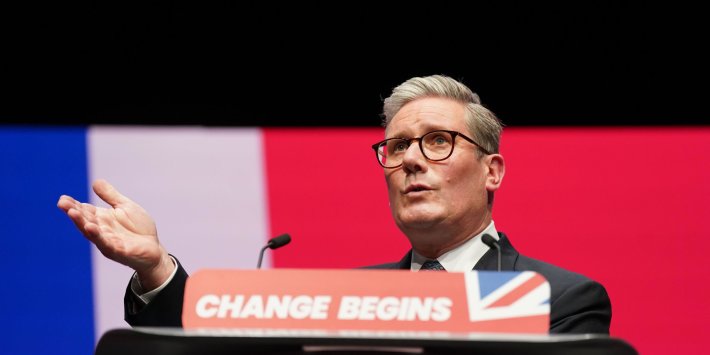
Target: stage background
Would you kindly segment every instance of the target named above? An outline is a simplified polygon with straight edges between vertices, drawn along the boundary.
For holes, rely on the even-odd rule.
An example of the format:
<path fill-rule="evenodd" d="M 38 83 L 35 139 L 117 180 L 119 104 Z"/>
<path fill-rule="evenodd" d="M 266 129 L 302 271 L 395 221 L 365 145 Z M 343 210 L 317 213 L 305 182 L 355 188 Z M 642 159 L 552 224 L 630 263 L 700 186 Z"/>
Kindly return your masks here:
<path fill-rule="evenodd" d="M 2 199 L 0 265 L 4 273 L 0 333 L 3 354 L 90 354 L 98 337 L 109 328 L 123 326 L 121 300 L 131 270 L 105 261 L 55 206 L 61 193 L 96 203 L 89 186 L 95 178 L 105 178 L 147 208 L 158 222 L 160 240 L 192 271 L 205 267 L 254 268 L 261 243 L 284 231 L 293 234 L 293 245 L 266 255 L 266 267 L 293 268 L 325 267 L 345 268 L 400 259 L 408 243 L 394 225 L 387 207 L 384 179 L 369 146 L 382 138 L 380 104 L 395 85 L 415 75 L 447 74 L 471 86 L 506 125 L 501 145 L 508 169 L 494 209 L 495 223 L 521 252 L 588 275 L 606 285 L 613 302 L 612 335 L 628 340 L 643 354 L 700 353 L 708 347 L 703 332 L 710 313 L 705 300 L 709 270 L 703 259 L 708 233 L 710 111 L 707 104 L 706 12 L 686 5 L 615 1 L 588 3 L 465 3 L 440 1 L 423 7 L 396 1 L 373 5 L 353 1 L 280 3 L 158 1 L 133 4 L 90 2 L 3 5 L 1 14 L 0 195 Z"/>
<path fill-rule="evenodd" d="M 398 260 L 408 251 L 408 242 L 395 226 L 389 211 L 383 174 L 369 146 L 383 136 L 380 128 L 243 128 L 93 126 L 86 128 L 3 127 L 0 131 L 0 164 L 4 167 L 0 187 L 6 206 L 0 218 L 4 244 L 0 261 L 8 288 L 3 293 L 2 331 L 6 353 L 45 353 L 90 354 L 95 341 L 108 329 L 127 326 L 122 318 L 122 298 L 131 270 L 106 260 L 79 234 L 55 204 L 60 194 L 71 194 L 81 200 L 99 203 L 88 182 L 103 177 L 143 206 L 155 217 L 162 243 L 192 272 L 205 267 L 254 268 L 260 247 L 272 236 L 289 232 L 294 240 L 289 246 L 267 254 L 266 267 L 291 268 L 347 268 Z M 506 157 L 507 173 L 494 205 L 494 221 L 522 253 L 587 275 L 607 286 L 613 305 L 612 335 L 630 341 L 642 354 L 697 353 L 708 346 L 703 330 L 710 313 L 703 305 L 710 271 L 702 256 L 708 248 L 710 180 L 707 157 L 710 152 L 710 129 L 705 127 L 669 128 L 508 128 L 502 138 L 502 154 Z M 44 331 L 41 342 L 35 340 L 39 331 Z"/>

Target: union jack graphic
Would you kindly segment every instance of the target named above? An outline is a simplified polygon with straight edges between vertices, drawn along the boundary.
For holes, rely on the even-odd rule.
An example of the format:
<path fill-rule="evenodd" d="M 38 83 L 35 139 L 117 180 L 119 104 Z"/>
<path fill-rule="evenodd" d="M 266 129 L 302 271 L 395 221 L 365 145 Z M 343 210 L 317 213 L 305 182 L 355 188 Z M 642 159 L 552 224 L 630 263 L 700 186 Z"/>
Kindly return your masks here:
<path fill-rule="evenodd" d="M 505 271 L 501 272 L 481 271 L 465 273 L 465 279 L 470 321 L 475 322 L 481 321 L 511 319 L 534 316 L 548 315 L 550 311 L 549 301 L 550 297 L 550 285 L 542 275 L 531 271 L 513 272 Z"/>

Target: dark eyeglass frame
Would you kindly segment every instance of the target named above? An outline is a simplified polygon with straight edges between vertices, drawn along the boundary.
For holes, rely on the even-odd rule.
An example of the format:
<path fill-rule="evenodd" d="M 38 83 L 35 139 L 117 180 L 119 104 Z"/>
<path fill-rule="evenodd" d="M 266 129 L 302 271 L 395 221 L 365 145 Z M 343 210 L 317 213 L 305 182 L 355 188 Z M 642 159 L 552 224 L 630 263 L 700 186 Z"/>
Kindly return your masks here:
<path fill-rule="evenodd" d="M 406 149 L 409 149 L 413 141 L 418 141 L 418 145 L 422 154 L 427 160 L 434 161 L 442 161 L 447 159 L 452 155 L 454 150 L 456 137 L 459 136 L 465 140 L 473 144 L 485 154 L 488 155 L 492 154 L 471 138 L 457 131 L 449 130 L 433 130 L 419 137 L 407 138 L 401 138 L 395 137 L 386 139 L 372 145 L 374 151 L 378 162 L 383 168 L 392 169 L 402 166 L 403 162 L 395 166 L 387 166 L 383 165 L 380 159 L 378 149 L 381 146 L 387 142 L 393 140 L 406 141 L 407 145 Z M 422 138 L 428 135 L 437 132 L 442 132 L 449 133 L 452 138 L 451 142 L 452 146 L 450 152 L 446 157 L 439 159 L 432 159 L 427 156 L 421 143 Z"/>

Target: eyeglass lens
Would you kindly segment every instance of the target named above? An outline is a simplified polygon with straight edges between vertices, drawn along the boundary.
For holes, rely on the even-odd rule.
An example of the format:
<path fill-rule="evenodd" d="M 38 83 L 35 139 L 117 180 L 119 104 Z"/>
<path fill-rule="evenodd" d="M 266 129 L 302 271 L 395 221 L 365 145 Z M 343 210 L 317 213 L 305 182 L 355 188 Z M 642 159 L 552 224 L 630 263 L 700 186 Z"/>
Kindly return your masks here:
<path fill-rule="evenodd" d="M 453 147 L 453 136 L 448 132 L 438 131 L 434 131 L 426 134 L 420 138 L 406 139 L 395 138 L 386 140 L 378 148 L 378 156 L 382 165 L 388 167 L 396 166 L 402 163 L 406 151 L 414 140 L 420 140 L 420 148 L 426 158 L 430 160 L 443 160 L 449 156 Z"/>

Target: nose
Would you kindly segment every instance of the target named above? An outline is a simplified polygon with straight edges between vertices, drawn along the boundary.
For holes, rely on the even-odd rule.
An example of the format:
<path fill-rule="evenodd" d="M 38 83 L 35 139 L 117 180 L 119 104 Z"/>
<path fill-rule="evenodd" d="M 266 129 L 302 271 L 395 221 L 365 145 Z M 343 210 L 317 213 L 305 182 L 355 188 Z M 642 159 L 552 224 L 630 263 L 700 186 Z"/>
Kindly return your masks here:
<path fill-rule="evenodd" d="M 427 168 L 427 160 L 422 153 L 420 146 L 421 142 L 418 140 L 414 140 L 409 146 L 406 150 L 403 157 L 402 166 L 406 173 L 426 172 Z"/>

